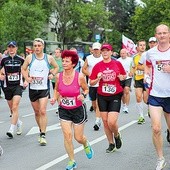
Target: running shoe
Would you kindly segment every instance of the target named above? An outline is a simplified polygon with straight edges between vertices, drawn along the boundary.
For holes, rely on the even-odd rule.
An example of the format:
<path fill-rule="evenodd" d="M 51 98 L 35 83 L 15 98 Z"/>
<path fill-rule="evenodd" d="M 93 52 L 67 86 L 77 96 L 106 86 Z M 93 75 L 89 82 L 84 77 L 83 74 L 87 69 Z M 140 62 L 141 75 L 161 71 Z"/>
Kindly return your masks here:
<path fill-rule="evenodd" d="M 102 122 L 97 121 L 99 122 L 96 121 L 94 126 L 93 127 L 95 131 L 98 131 L 100 129 L 101 123 Z"/>
<path fill-rule="evenodd" d="M 94 152 L 90 145 L 88 141 L 87 142 L 87 146 L 83 148 L 85 149 L 84 150 L 88 159 L 91 159 L 93 157 L 94 153 Z"/>
<path fill-rule="evenodd" d="M 119 132 L 117 137 L 114 137 L 117 150 L 118 149 L 120 149 L 122 145 L 122 141 L 120 132 Z"/>
<path fill-rule="evenodd" d="M 91 112 L 94 111 L 93 106 L 91 106 L 90 109 Z"/>
<path fill-rule="evenodd" d="M 66 170 L 72 170 L 78 167 L 77 166 L 77 165 L 75 161 L 70 160 L 68 163 L 67 167 L 66 165 Z"/>
<path fill-rule="evenodd" d="M 23 122 L 22 124 L 21 120 L 19 124 L 17 124 L 17 128 L 16 133 L 17 135 L 21 135 L 22 133 L 22 126 Z"/>
<path fill-rule="evenodd" d="M 116 149 L 115 144 L 110 143 L 108 148 L 106 149 L 106 153 L 111 153 L 115 151 Z"/>
<path fill-rule="evenodd" d="M 156 167 L 156 170 L 161 170 L 166 166 L 166 162 L 164 158 L 160 159 L 158 159 Z"/>
<path fill-rule="evenodd" d="M 14 136 L 14 132 L 11 130 L 9 130 L 6 134 L 9 138 L 13 138 Z"/>
<path fill-rule="evenodd" d="M 139 117 L 138 122 L 138 124 L 144 124 L 145 123 L 145 119 L 143 117 Z"/>
<path fill-rule="evenodd" d="M 127 107 L 124 107 L 123 110 L 124 113 L 128 114 L 129 112 Z"/>
<path fill-rule="evenodd" d="M 170 133 L 168 129 L 167 130 L 167 140 L 170 144 Z"/>
<path fill-rule="evenodd" d="M 46 146 L 46 144 L 47 144 L 45 135 L 41 135 L 40 138 L 40 145 L 42 146 Z"/>
<path fill-rule="evenodd" d="M 3 153 L 3 149 L 0 145 L 0 157 Z"/>

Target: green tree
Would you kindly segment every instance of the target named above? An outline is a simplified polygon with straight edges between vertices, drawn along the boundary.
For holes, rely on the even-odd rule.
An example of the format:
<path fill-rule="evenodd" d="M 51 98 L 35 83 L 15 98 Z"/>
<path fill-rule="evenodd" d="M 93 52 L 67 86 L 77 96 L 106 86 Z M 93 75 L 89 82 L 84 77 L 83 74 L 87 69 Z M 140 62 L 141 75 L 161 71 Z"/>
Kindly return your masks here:
<path fill-rule="evenodd" d="M 74 41 L 76 38 L 80 38 L 84 41 L 94 41 L 94 34 L 96 33 L 100 33 L 99 29 L 97 28 L 101 27 L 105 29 L 109 27 L 110 23 L 108 20 L 110 13 L 106 11 L 105 10 L 104 0 L 94 0 L 93 2 L 89 3 L 85 3 L 81 0 L 56 0 L 55 3 L 54 9 L 56 9 L 55 13 L 55 17 L 56 21 L 54 22 L 53 22 L 55 29 L 56 32 L 58 36 L 58 40 L 65 43 Z"/>
<path fill-rule="evenodd" d="M 134 15 L 136 6 L 137 5 L 135 0 L 115 0 L 117 1 L 110 0 L 106 0 L 106 5 L 108 10 L 112 12 L 113 15 L 110 18 L 111 23 L 112 21 L 112 30 L 113 28 L 112 36 L 112 40 L 114 48 L 118 51 L 121 48 L 122 34 L 124 34 L 129 37 L 134 38 L 133 35 L 133 29 L 130 28 L 131 18 Z"/>
<path fill-rule="evenodd" d="M 168 0 L 143 0 L 144 4 L 142 6 L 138 6 L 135 11 L 135 15 L 132 18 L 132 22 L 131 24 L 134 30 L 135 30 L 134 32 L 136 36 L 137 40 L 142 39 L 148 40 L 150 38 L 148 37 L 154 36 L 154 33 L 155 27 L 161 23 L 164 23 L 170 25 L 170 4 Z"/>
<path fill-rule="evenodd" d="M 25 41 L 34 39 L 35 37 L 40 36 L 44 30 L 43 29 L 45 24 L 49 17 L 48 16 L 48 12 L 44 8 L 42 1 L 35 1 L 31 4 L 29 0 L 29 2 L 21 0 L 10 0 L 6 2 L 5 2 L 1 8 L 0 13 L 0 35 L 1 43 L 4 43 L 4 46 L 9 40 L 14 40 L 18 42 L 20 47 L 23 49 L 23 45 Z"/>

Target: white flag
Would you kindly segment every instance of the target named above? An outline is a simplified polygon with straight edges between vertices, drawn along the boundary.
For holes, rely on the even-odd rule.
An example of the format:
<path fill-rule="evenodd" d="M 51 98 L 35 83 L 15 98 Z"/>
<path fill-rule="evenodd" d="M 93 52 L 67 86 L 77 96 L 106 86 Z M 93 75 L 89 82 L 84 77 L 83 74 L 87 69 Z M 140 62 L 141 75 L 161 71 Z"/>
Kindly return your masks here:
<path fill-rule="evenodd" d="M 122 48 L 125 48 L 129 53 L 130 54 L 132 55 L 137 53 L 136 48 L 136 46 L 132 40 L 123 35 L 122 36 Z"/>

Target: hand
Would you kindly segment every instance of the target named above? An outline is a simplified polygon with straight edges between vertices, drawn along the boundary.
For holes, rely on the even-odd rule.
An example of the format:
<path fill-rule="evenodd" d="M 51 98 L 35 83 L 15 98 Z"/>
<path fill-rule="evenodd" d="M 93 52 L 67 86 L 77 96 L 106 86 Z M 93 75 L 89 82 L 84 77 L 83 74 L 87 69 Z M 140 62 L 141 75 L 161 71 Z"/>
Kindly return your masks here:
<path fill-rule="evenodd" d="M 53 105 L 56 103 L 56 99 L 52 98 L 51 97 L 50 104 Z"/>
<path fill-rule="evenodd" d="M 97 77 L 99 81 L 102 77 L 102 73 L 100 71 L 97 76 Z"/>
<path fill-rule="evenodd" d="M 27 87 L 29 83 L 26 81 L 24 81 L 23 86 L 26 87 Z"/>
<path fill-rule="evenodd" d="M 119 74 L 117 77 L 121 80 L 119 81 L 123 81 L 124 79 L 124 75 Z"/>
<path fill-rule="evenodd" d="M 84 101 L 85 97 L 84 99 L 84 96 L 81 94 L 77 96 L 77 100 Z"/>
<path fill-rule="evenodd" d="M 48 77 L 49 80 L 51 80 L 55 77 L 54 76 L 51 72 Z"/>

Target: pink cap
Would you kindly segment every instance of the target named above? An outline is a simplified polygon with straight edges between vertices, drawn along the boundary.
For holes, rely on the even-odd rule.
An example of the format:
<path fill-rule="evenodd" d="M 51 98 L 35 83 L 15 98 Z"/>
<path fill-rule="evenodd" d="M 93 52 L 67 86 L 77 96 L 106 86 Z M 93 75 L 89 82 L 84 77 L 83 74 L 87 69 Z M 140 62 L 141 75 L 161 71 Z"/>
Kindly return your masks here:
<path fill-rule="evenodd" d="M 101 48 L 101 50 L 106 49 L 111 50 L 109 51 L 113 51 L 113 47 L 109 44 L 103 44 Z"/>

